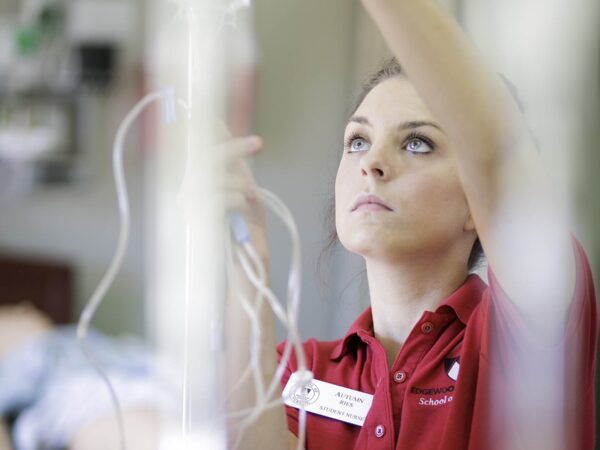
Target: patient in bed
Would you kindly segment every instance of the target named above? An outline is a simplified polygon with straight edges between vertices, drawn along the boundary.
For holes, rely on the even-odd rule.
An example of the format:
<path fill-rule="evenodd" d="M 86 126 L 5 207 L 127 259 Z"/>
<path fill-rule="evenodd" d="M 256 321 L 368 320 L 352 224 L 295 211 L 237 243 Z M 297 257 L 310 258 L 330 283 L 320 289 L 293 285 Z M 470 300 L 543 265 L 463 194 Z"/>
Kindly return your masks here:
<path fill-rule="evenodd" d="M 84 450 L 119 448 L 119 439 L 113 407 L 106 389 L 81 352 L 74 326 L 55 326 L 44 314 L 27 303 L 10 306 L 0 306 L 0 450 L 57 450 L 61 449 Z M 90 332 L 87 342 L 111 380 L 119 398 L 123 411 L 128 449 L 143 450 L 157 448 L 158 410 L 171 407 L 173 396 L 156 382 L 151 355 L 143 345 L 132 339 L 116 339 L 107 337 L 97 332 Z"/>

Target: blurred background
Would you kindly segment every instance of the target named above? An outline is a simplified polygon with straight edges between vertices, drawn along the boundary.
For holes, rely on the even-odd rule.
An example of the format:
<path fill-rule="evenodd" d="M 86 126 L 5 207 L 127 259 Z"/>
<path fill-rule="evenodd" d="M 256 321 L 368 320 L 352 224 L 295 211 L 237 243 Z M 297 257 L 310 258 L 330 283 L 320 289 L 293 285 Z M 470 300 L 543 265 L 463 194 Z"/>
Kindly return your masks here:
<path fill-rule="evenodd" d="M 64 324 L 75 320 L 106 269 L 117 241 L 118 217 L 111 168 L 111 149 L 118 124 L 137 100 L 186 57 L 186 49 L 165 42 L 164 26 L 176 24 L 176 2 L 149 0 L 2 0 L 0 7 L 0 303 L 30 301 Z M 343 129 L 363 79 L 378 66 L 389 53 L 357 0 L 306 0 L 302 1 L 254 0 L 258 70 L 254 131 L 265 138 L 266 148 L 251 164 L 258 183 L 280 196 L 295 216 L 302 239 L 303 277 L 300 327 L 303 338 L 338 339 L 368 301 L 361 260 L 336 247 L 330 254 L 324 254 L 337 160 L 342 148 Z M 600 263 L 600 212 L 599 97 L 600 15 L 594 2 L 477 0 L 444 1 L 491 64 L 518 87 L 532 128 L 562 182 L 569 186 L 575 233 L 587 250 L 598 281 Z M 93 324 L 106 334 L 148 337 L 152 327 L 152 291 L 155 286 L 156 253 L 152 250 L 157 190 L 152 182 L 158 153 L 179 150 L 158 148 L 156 128 L 162 126 L 153 112 L 135 125 L 126 144 L 125 163 L 132 210 L 132 234 L 124 264 Z M 270 216 L 272 283 L 279 295 L 285 292 L 289 246 L 285 229 Z"/>

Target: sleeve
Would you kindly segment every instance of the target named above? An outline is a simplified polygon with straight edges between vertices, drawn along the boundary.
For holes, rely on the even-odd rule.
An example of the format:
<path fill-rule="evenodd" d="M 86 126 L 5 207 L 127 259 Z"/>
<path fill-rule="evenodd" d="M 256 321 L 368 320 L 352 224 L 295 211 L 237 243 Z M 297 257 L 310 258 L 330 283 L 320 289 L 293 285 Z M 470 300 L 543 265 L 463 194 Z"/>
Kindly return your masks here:
<path fill-rule="evenodd" d="M 544 415 L 551 416 L 546 411 L 556 410 L 558 415 L 564 418 L 561 424 L 566 442 L 571 443 L 565 448 L 589 449 L 593 448 L 595 420 L 595 401 L 594 397 L 598 322 L 594 281 L 587 256 L 580 243 L 574 237 L 572 240 L 576 266 L 575 288 L 561 337 L 553 342 L 545 341 L 518 311 L 515 305 L 501 287 L 492 270 L 488 269 L 489 283 L 487 342 L 483 344 L 482 353 L 490 361 L 492 377 L 492 389 L 507 395 L 502 401 L 507 402 L 506 409 L 512 417 L 521 417 L 523 423 L 531 422 L 532 418 L 541 414 L 537 407 L 544 403 Z M 517 423 L 514 430 L 523 431 Z"/>
<path fill-rule="evenodd" d="M 589 262 L 586 253 L 577 239 L 573 237 L 572 243 L 576 267 L 576 274 L 575 287 L 565 323 L 564 333 L 560 343 L 542 343 L 541 346 L 570 348 L 574 343 L 585 344 L 583 349 L 588 362 L 585 369 L 589 375 L 593 375 L 591 371 L 595 366 L 595 354 L 597 335 L 597 309 L 594 282 Z M 490 299 L 490 312 L 493 323 L 494 332 L 498 345 L 513 349 L 525 346 L 541 345 L 536 336 L 535 331 L 520 313 L 515 305 L 503 289 L 490 266 L 488 272 Z"/>

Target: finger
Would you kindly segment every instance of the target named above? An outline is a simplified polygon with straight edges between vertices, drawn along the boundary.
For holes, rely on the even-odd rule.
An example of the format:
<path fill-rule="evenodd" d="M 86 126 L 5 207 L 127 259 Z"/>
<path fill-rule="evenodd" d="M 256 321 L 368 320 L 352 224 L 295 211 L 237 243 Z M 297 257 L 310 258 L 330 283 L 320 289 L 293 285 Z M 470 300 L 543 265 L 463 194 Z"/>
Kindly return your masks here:
<path fill-rule="evenodd" d="M 218 146 L 215 150 L 218 154 L 223 156 L 224 160 L 228 163 L 244 157 L 252 156 L 260 151 L 264 144 L 262 139 L 258 136 L 247 136 L 249 137 L 235 139 L 231 140 L 224 144 Z"/>
<path fill-rule="evenodd" d="M 237 159 L 233 159 L 225 163 L 222 167 L 225 172 L 225 176 L 234 178 L 238 177 L 244 179 L 253 179 L 252 173 L 248 165 L 244 159 L 239 158 Z"/>
<path fill-rule="evenodd" d="M 237 178 L 232 178 L 230 179 L 224 180 L 219 190 L 225 193 L 239 192 L 246 196 L 249 201 L 254 201 L 257 195 L 256 192 L 256 186 L 251 182 Z"/>
<path fill-rule="evenodd" d="M 233 190 L 239 190 L 243 191 L 252 190 L 254 191 L 256 187 L 256 183 L 252 174 L 247 165 L 242 162 L 244 161 L 237 161 L 237 164 L 231 164 L 226 170 L 221 173 L 215 173 L 215 183 L 212 191 Z"/>
<path fill-rule="evenodd" d="M 246 196 L 241 192 L 238 191 L 234 192 L 230 192 L 223 194 L 222 198 L 227 212 L 234 212 L 247 213 L 250 209 L 250 205 L 248 200 Z"/>

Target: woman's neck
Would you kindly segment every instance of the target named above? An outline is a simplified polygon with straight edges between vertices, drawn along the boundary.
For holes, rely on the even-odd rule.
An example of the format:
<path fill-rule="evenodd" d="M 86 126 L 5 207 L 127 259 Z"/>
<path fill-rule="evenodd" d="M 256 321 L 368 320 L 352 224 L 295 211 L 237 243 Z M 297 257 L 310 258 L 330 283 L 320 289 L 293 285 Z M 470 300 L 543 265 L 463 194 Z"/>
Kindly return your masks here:
<path fill-rule="evenodd" d="M 388 358 L 388 366 L 392 365 L 402 345 L 410 333 L 415 324 L 426 310 L 434 311 L 439 304 L 462 284 L 467 276 L 467 270 L 464 266 L 464 259 L 458 261 L 454 258 L 447 258 L 442 260 L 430 261 L 397 261 L 393 262 L 367 259 L 366 263 L 375 337 L 382 343 Z"/>

